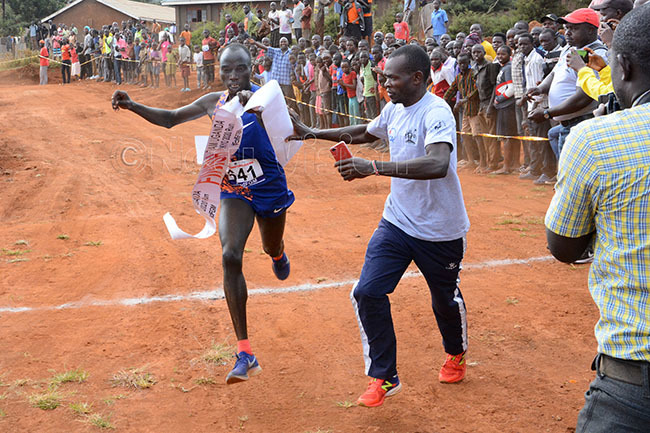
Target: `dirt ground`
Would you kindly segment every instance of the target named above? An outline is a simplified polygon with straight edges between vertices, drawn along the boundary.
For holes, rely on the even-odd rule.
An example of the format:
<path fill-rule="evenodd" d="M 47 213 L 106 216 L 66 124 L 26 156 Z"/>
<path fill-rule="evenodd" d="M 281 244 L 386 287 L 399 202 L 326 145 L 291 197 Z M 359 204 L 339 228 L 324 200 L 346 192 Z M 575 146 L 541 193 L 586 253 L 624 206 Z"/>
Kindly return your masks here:
<path fill-rule="evenodd" d="M 0 432 L 61 432 L 101 430 L 69 408 L 70 404 L 85 402 L 119 432 L 411 432 L 572 432 L 592 373 L 588 368 L 596 349 L 593 328 L 599 314 L 587 291 L 588 266 L 568 266 L 546 258 L 543 216 L 554 191 L 550 186 L 537 187 L 514 176 L 499 177 L 460 173 L 471 224 L 461 286 L 468 309 L 469 333 L 468 378 L 458 385 L 440 385 L 436 374 L 445 357 L 431 308 L 428 289 L 422 277 L 404 278 L 391 298 L 398 341 L 398 368 L 405 389 L 376 410 L 349 406 L 366 387 L 358 326 L 348 297 L 351 283 L 360 273 L 366 245 L 379 220 L 390 179 L 370 178 L 346 184 L 335 170 L 325 142 L 307 142 L 287 167 L 289 184 L 298 199 L 288 212 L 286 243 L 293 274 L 283 283 L 275 279 L 255 228 L 248 242 L 244 266 L 249 289 L 279 289 L 311 284 L 318 290 L 253 295 L 248 302 L 250 339 L 264 371 L 246 383 L 227 386 L 223 380 L 233 361 L 221 366 L 202 359 L 213 344 L 236 342 L 224 299 L 190 299 L 189 294 L 220 289 L 222 276 L 219 239 L 171 241 L 161 218 L 169 210 L 183 228 L 196 234 L 204 222 L 193 212 L 190 193 L 199 167 L 194 163 L 194 135 L 207 135 L 208 118 L 166 130 L 146 123 L 131 112 L 113 112 L 109 100 L 115 85 L 91 82 L 38 87 L 29 76 L 10 83 L 6 74 L 0 77 L 0 362 Z M 81 368 L 90 375 L 83 383 L 62 383 L 55 391 L 62 397 L 59 408 L 44 411 L 33 406 L 33 397 L 46 391 L 54 374 Z M 189 102 L 201 94 L 123 86 L 138 102 L 172 108 Z M 132 367 L 153 374 L 157 383 L 145 390 L 114 386 L 113 376 Z M 167 302 L 119 302 L 124 299 L 154 297 Z M 360 155 L 376 158 L 389 157 L 363 148 Z"/>

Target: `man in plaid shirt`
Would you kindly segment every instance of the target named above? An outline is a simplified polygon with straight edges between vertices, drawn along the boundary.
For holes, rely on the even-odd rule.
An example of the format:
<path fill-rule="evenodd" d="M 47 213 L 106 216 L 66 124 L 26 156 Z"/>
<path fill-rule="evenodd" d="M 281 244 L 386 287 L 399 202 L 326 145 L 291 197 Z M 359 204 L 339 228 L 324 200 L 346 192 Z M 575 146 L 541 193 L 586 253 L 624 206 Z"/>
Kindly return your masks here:
<path fill-rule="evenodd" d="M 623 111 L 581 122 L 572 128 L 560 157 L 556 192 L 546 216 L 547 237 L 550 251 L 559 260 L 569 263 L 579 257 L 591 240 L 595 237 L 595 255 L 589 276 L 589 289 L 600 313 L 600 318 L 594 329 L 599 351 L 591 367 L 598 372 L 585 397 L 585 405 L 579 415 L 576 433 L 647 432 L 650 425 L 650 265 L 650 154 L 648 147 L 650 140 L 650 47 L 642 30 L 650 20 L 650 7 L 638 7 L 625 16 L 616 29 L 609 58 L 613 88 Z"/>
<path fill-rule="evenodd" d="M 295 101 L 295 96 L 291 82 L 291 78 L 293 70 L 289 58 L 291 53 L 289 49 L 289 43 L 287 38 L 283 37 L 279 40 L 280 48 L 267 47 L 259 42 L 249 38 L 249 43 L 254 44 L 259 48 L 266 51 L 266 56 L 272 60 L 273 67 L 271 68 L 269 79 L 278 81 L 285 97 L 292 98 L 287 101 L 289 106 L 298 112 L 297 105 Z"/>

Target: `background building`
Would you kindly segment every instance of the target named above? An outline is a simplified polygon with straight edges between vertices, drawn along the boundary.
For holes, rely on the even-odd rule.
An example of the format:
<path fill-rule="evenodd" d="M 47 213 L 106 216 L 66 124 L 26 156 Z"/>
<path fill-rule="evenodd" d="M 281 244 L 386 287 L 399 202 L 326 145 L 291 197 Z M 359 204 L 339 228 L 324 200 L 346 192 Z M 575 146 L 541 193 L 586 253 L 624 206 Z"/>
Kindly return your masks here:
<path fill-rule="evenodd" d="M 120 23 L 129 19 L 133 20 L 144 21 L 148 24 L 152 23 L 154 19 L 163 24 L 171 24 L 176 22 L 174 8 L 146 3 L 124 0 L 76 0 L 50 15 L 41 19 L 45 22 L 51 19 L 55 23 L 63 23 L 76 26 L 80 29 L 87 25 L 93 27 L 97 27 L 114 22 Z"/>

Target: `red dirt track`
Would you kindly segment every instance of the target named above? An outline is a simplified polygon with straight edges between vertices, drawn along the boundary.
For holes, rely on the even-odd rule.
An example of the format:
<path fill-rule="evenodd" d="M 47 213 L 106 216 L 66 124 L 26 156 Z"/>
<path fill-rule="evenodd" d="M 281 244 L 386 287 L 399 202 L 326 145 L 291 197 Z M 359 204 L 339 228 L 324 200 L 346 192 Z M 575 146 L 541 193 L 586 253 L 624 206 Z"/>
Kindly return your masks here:
<path fill-rule="evenodd" d="M 468 310 L 469 333 L 468 378 L 458 385 L 440 385 L 436 377 L 444 355 L 424 278 L 404 278 L 391 298 L 398 341 L 398 370 L 405 389 L 379 408 L 341 407 L 336 403 L 353 402 L 366 387 L 358 326 L 348 297 L 351 285 L 302 292 L 251 296 L 248 302 L 250 340 L 264 371 L 246 383 L 226 386 L 224 378 L 232 364 L 216 366 L 197 361 L 212 342 L 235 342 L 225 300 L 180 300 L 139 305 L 92 306 L 99 301 L 171 295 L 221 289 L 222 274 L 219 239 L 171 241 L 161 218 L 169 210 L 182 228 L 196 234 L 204 222 L 192 209 L 191 191 L 199 167 L 194 162 L 194 135 L 207 135 L 210 125 L 207 118 L 166 130 L 149 124 L 132 113 L 112 111 L 109 100 L 115 85 L 87 82 L 39 87 L 26 78 L 15 84 L 0 76 L 0 331 L 0 432 L 44 432 L 99 431 L 67 408 L 72 402 L 92 402 L 92 411 L 109 417 L 117 432 L 232 432 L 295 433 L 318 432 L 572 432 L 592 373 L 588 368 L 596 349 L 593 328 L 599 314 L 587 291 L 587 266 L 572 267 L 550 260 L 511 265 L 471 266 L 489 261 L 547 256 L 542 219 L 554 190 L 550 186 L 538 187 L 512 176 L 498 177 L 461 172 L 461 181 L 471 224 L 461 286 Z M 360 274 L 366 245 L 379 220 L 390 182 L 387 178 L 372 178 L 346 183 L 337 175 L 326 142 L 307 142 L 287 167 L 289 184 L 298 199 L 288 212 L 285 242 L 292 264 L 292 276 L 282 283 L 273 277 L 268 256 L 263 255 L 257 227 L 248 241 L 244 264 L 249 290 L 353 280 Z M 54 373 L 81 367 L 91 375 L 85 383 L 64 383 L 59 389 L 64 397 L 62 406 L 48 412 L 31 406 L 27 397 L 44 390 Z M 170 108 L 191 102 L 201 93 L 122 86 L 137 102 Z M 133 390 L 111 386 L 112 375 L 130 367 L 143 367 L 158 379 L 151 389 Z M 1 312 L 6 307 L 32 307 L 33 311 Z M 196 379 L 210 377 L 217 383 L 196 385 Z M 78 308 L 49 308 L 75 302 Z M 9 250 L 31 250 L 16 257 Z M 375 152 L 361 148 L 360 154 L 369 157 Z"/>

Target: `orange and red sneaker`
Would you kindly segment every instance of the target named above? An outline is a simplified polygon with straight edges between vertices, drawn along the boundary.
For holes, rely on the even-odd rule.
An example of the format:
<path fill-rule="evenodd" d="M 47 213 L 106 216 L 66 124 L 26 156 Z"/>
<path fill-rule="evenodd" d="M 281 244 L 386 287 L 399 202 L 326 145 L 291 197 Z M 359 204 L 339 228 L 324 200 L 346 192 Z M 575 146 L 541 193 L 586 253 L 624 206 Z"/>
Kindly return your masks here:
<path fill-rule="evenodd" d="M 457 355 L 447 354 L 447 358 L 440 371 L 439 376 L 439 381 L 442 383 L 454 383 L 459 382 L 464 379 L 466 372 L 465 352 Z"/>
<path fill-rule="evenodd" d="M 366 407 L 376 407 L 382 405 L 386 397 L 388 397 L 396 394 L 403 388 L 396 374 L 391 381 L 374 378 L 370 380 L 367 390 L 358 398 L 357 403 L 358 405 Z"/>

